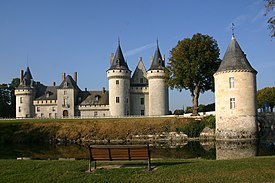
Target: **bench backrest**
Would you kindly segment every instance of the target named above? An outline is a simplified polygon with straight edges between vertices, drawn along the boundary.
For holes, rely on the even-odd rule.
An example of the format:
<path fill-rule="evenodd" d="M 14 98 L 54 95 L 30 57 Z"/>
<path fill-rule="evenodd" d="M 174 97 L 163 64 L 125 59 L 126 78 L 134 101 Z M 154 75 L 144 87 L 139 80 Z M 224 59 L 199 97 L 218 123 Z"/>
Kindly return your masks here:
<path fill-rule="evenodd" d="M 129 146 L 109 145 L 93 145 L 89 147 L 91 161 L 104 161 L 125 160 L 148 160 L 150 157 L 149 145 L 140 146 L 134 145 Z"/>

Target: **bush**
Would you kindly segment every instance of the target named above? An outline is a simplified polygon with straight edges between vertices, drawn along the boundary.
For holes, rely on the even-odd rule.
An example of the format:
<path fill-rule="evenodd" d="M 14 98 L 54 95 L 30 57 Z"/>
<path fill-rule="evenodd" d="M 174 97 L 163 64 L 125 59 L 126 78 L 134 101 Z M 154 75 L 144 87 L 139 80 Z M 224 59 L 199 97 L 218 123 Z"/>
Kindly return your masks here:
<path fill-rule="evenodd" d="M 183 115 L 184 114 L 184 110 L 182 109 L 177 109 L 174 111 L 174 115 Z"/>
<path fill-rule="evenodd" d="M 208 116 L 202 119 L 202 121 L 205 125 L 205 127 L 208 127 L 212 129 L 215 129 L 216 124 L 215 121 L 215 116 L 211 115 L 209 116 Z"/>
<path fill-rule="evenodd" d="M 185 133 L 188 137 L 199 137 L 201 132 L 204 128 L 205 127 L 204 123 L 200 122 L 202 121 L 198 121 L 194 120 L 196 121 L 192 121 L 184 125 L 183 127 L 175 129 L 178 131 L 176 132 L 181 132 Z"/>

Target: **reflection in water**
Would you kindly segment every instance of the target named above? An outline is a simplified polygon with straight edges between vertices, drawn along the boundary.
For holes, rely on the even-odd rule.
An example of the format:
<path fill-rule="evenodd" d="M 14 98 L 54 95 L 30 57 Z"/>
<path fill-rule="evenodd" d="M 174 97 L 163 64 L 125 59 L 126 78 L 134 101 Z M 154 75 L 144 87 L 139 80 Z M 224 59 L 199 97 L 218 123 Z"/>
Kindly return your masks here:
<path fill-rule="evenodd" d="M 257 155 L 257 145 L 256 140 L 252 140 L 250 141 L 216 141 L 216 158 L 217 160 L 226 159 L 239 159 L 244 158 L 253 157 Z"/>
<path fill-rule="evenodd" d="M 196 141 L 187 141 L 189 142 L 171 143 L 158 143 L 150 144 L 151 156 L 154 159 L 185 159 L 192 158 L 215 159 L 229 159 L 244 158 L 256 156 L 275 155 L 275 143 L 266 142 L 260 141 L 262 143 L 258 143 L 255 141 L 207 141 L 202 142 Z M 78 145 L 74 144 L 68 145 L 46 144 L 38 144 L 34 145 L 24 144 L 0 144 L 0 159 L 16 159 L 19 157 L 28 157 L 34 159 L 57 159 L 64 158 L 85 159 L 89 159 L 89 153 L 87 145 Z"/>

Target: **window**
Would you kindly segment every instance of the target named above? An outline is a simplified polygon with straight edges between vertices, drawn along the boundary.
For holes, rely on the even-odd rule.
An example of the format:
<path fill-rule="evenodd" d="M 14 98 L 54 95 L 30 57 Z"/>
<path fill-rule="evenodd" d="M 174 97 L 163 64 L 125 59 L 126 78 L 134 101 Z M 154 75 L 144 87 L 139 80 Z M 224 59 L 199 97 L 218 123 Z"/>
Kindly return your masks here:
<path fill-rule="evenodd" d="M 40 107 L 37 107 L 37 112 L 40 112 Z"/>
<path fill-rule="evenodd" d="M 230 109 L 235 109 L 235 98 L 230 98 Z"/>
<path fill-rule="evenodd" d="M 45 117 L 44 116 L 43 112 L 42 114 L 41 112 L 41 118 Z"/>
<path fill-rule="evenodd" d="M 19 107 L 18 110 L 18 112 L 21 112 L 21 107 Z"/>
<path fill-rule="evenodd" d="M 116 80 L 116 85 L 119 85 L 119 80 Z"/>
<path fill-rule="evenodd" d="M 116 97 L 116 103 L 119 103 L 119 97 Z"/>
<path fill-rule="evenodd" d="M 98 113 L 96 110 L 94 113 L 94 117 L 95 117 L 99 114 Z"/>
<path fill-rule="evenodd" d="M 140 83 L 143 83 L 143 78 L 140 78 Z"/>
<path fill-rule="evenodd" d="M 234 88 L 234 77 L 229 77 L 229 88 Z"/>
<path fill-rule="evenodd" d="M 143 105 L 144 105 L 144 98 L 140 98 L 140 104 Z"/>
<path fill-rule="evenodd" d="M 20 97 L 20 103 L 23 103 L 23 97 Z"/>
<path fill-rule="evenodd" d="M 49 98 L 50 96 L 50 92 L 47 92 L 46 94 L 46 98 Z"/>
<path fill-rule="evenodd" d="M 67 95 L 67 91 L 64 91 L 64 95 Z"/>
<path fill-rule="evenodd" d="M 99 95 L 96 95 L 94 99 L 96 103 L 97 101 L 98 103 L 100 96 Z"/>
<path fill-rule="evenodd" d="M 52 118 L 52 114 L 50 112 L 49 114 L 49 118 Z"/>
<path fill-rule="evenodd" d="M 55 107 L 52 107 L 52 111 L 56 111 Z"/>
<path fill-rule="evenodd" d="M 144 110 L 141 110 L 141 115 L 144 115 Z"/>

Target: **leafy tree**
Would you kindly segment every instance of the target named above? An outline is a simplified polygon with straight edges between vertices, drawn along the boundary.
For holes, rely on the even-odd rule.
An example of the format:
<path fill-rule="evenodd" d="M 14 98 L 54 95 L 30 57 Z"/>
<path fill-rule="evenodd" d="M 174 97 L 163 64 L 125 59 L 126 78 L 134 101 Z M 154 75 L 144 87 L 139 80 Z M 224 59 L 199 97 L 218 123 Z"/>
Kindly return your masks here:
<path fill-rule="evenodd" d="M 184 110 L 182 109 L 177 109 L 174 111 L 174 115 L 183 115 L 184 114 Z"/>
<path fill-rule="evenodd" d="M 173 48 L 170 52 L 171 57 L 169 58 L 169 62 L 167 67 L 168 73 L 167 71 L 168 84 L 172 89 L 177 88 L 180 92 L 183 89 L 189 90 L 191 94 L 193 107 L 192 110 L 192 115 L 198 115 L 198 101 L 200 93 L 210 90 L 214 91 L 214 82 L 213 75 L 217 70 L 219 66 L 220 62 L 219 55 L 219 50 L 218 46 L 217 41 L 208 35 L 204 35 L 197 33 L 191 38 L 186 38 L 183 40 L 178 42 L 177 46 Z"/>
<path fill-rule="evenodd" d="M 0 84 L 0 117 L 11 118 L 11 117 L 15 117 L 16 113 L 15 108 L 16 110 L 15 103 L 15 96 L 14 92 L 15 88 L 19 85 L 19 78 L 14 78 L 11 83 L 12 84 Z"/>
<path fill-rule="evenodd" d="M 271 37 L 275 37 L 275 16 L 271 16 L 268 20 L 267 22 L 268 24 L 268 28 L 270 29 L 271 33 Z M 275 5 L 275 0 L 265 0 L 266 3 L 265 4 L 266 11 L 265 16 L 267 16 L 272 10 L 273 12 L 273 9 Z"/>
<path fill-rule="evenodd" d="M 270 111 L 273 112 L 273 110 L 275 103 L 275 87 L 267 87 L 257 91 L 257 96 L 258 108 L 263 108 L 264 103 L 266 102 L 269 107 L 270 107 Z"/>

